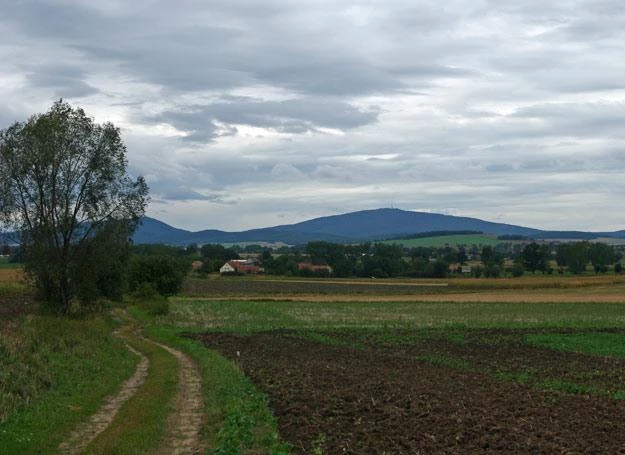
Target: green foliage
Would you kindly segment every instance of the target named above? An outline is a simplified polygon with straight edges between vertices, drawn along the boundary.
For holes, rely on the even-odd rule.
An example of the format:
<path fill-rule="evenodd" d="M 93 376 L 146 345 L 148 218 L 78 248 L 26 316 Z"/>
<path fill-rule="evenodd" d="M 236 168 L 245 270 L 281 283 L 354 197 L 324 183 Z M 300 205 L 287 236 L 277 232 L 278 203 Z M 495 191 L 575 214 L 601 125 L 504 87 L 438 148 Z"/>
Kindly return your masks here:
<path fill-rule="evenodd" d="M 377 278 L 395 277 L 401 275 L 406 268 L 406 264 L 403 258 L 403 248 L 398 245 L 380 243 L 376 243 L 371 248 L 371 253 L 363 257 L 362 262 L 362 269 L 361 276 L 371 276 Z"/>
<path fill-rule="evenodd" d="M 504 262 L 504 256 L 493 247 L 487 245 L 482 248 L 481 253 L 481 259 L 483 264 L 485 268 L 485 276 L 490 277 L 488 276 L 494 277 L 499 276 L 502 267 Z M 500 269 L 497 272 L 496 268 Z"/>
<path fill-rule="evenodd" d="M 130 259 L 128 270 L 128 278 L 129 290 L 132 292 L 142 289 L 147 289 L 146 284 L 148 284 L 161 295 L 166 296 L 174 295 L 180 291 L 183 282 L 190 268 L 187 260 L 170 256 L 160 255 L 133 255 Z"/>
<path fill-rule="evenodd" d="M 570 272 L 574 274 L 579 274 L 585 272 L 589 259 L 589 242 L 575 242 L 573 243 L 567 243 L 559 245 L 556 252 L 556 260 L 559 266 L 566 266 Z"/>
<path fill-rule="evenodd" d="M 603 243 L 596 242 L 591 244 L 588 249 L 588 257 L 596 273 L 606 273 L 608 270 L 608 266 L 614 263 L 616 256 L 614 247 Z"/>
<path fill-rule="evenodd" d="M 518 262 L 513 263 L 512 271 L 512 275 L 515 277 L 520 277 L 524 275 L 525 269 L 522 263 Z"/>
<path fill-rule="evenodd" d="M 234 259 L 239 259 L 240 257 L 234 248 L 227 248 L 219 244 L 206 244 L 201 247 L 200 253 L 203 263 L 202 271 L 207 273 L 218 272 L 221 266 L 228 261 Z"/>
<path fill-rule="evenodd" d="M 588 332 L 590 333 L 582 333 L 564 334 L 560 333 L 550 334 L 542 334 L 530 335 L 526 338 L 529 343 L 536 345 L 544 346 L 557 350 L 577 352 L 587 354 L 620 357 L 625 357 L 625 333 Z"/>
<path fill-rule="evenodd" d="M 166 298 L 161 295 L 155 288 L 153 284 L 148 282 L 143 282 L 136 287 L 138 288 L 134 290 L 131 295 L 139 307 L 146 311 L 150 316 L 166 316 L 170 311 L 169 303 Z"/>
<path fill-rule="evenodd" d="M 501 266 L 497 264 L 492 263 L 484 268 L 484 276 L 487 278 L 497 278 L 501 275 L 502 271 L 502 267 Z"/>
<path fill-rule="evenodd" d="M 521 254 L 521 260 L 525 269 L 532 273 L 536 271 L 546 272 L 548 267 L 548 262 L 550 255 L 550 249 L 548 245 L 540 244 L 533 242 L 527 245 L 526 245 Z"/>
<path fill-rule="evenodd" d="M 58 313 L 67 313 L 77 297 L 86 304 L 101 296 L 112 297 L 120 294 L 121 274 L 109 271 L 109 265 L 100 268 L 98 264 L 103 258 L 89 253 L 94 250 L 108 251 L 113 257 L 110 262 L 117 263 L 139 218 L 143 215 L 147 201 L 147 185 L 141 177 L 133 181 L 126 172 L 125 148 L 118 129 L 109 123 L 98 125 L 80 109 L 74 109 L 68 104 L 58 100 L 47 113 L 33 116 L 26 123 L 16 123 L 0 132 L 0 208 L 0 227 L 8 227 L 14 232 L 21 232 L 26 271 L 32 276 L 40 295 L 52 310 Z"/>

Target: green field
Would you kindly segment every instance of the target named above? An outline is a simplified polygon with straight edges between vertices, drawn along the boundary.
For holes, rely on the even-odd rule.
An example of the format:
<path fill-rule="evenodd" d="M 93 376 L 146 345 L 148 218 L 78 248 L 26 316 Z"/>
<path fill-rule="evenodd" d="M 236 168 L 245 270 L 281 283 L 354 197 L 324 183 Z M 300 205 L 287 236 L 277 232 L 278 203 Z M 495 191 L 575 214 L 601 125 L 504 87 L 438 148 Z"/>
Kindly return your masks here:
<path fill-rule="evenodd" d="M 413 302 L 326 302 L 264 301 L 237 301 L 233 300 L 213 301 L 174 299 L 169 317 L 160 319 L 160 323 L 185 329 L 248 332 L 284 329 L 382 329 L 401 328 L 405 329 L 444 328 L 541 328 L 549 327 L 570 328 L 600 328 L 625 327 L 625 305 L 617 303 L 591 303 L 587 304 L 573 303 L 499 303 Z"/>
<path fill-rule="evenodd" d="M 401 245 L 408 248 L 415 247 L 433 247 L 456 246 L 469 246 L 473 245 L 484 246 L 495 246 L 504 242 L 496 237 L 482 234 L 473 234 L 469 235 L 453 235 L 429 237 L 406 239 L 395 239 L 382 242 L 388 244 L 394 244 Z"/>

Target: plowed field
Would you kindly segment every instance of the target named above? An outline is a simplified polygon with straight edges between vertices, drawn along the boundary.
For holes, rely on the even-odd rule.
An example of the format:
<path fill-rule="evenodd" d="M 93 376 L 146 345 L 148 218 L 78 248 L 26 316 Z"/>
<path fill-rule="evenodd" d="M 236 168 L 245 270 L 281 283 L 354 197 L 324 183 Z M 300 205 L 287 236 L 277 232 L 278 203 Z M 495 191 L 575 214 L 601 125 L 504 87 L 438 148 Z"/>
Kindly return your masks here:
<path fill-rule="evenodd" d="M 199 336 L 205 344 L 235 361 L 269 398 L 269 404 L 279 421 L 281 436 L 292 445 L 294 453 L 348 453 L 352 454 L 479 453 L 625 453 L 625 402 L 616 400 L 606 392 L 622 385 L 625 374 L 625 360 L 554 351 L 525 344 L 522 331 L 476 331 L 460 340 L 415 335 L 410 343 L 397 345 L 368 341 L 369 337 L 346 334 L 318 333 L 326 342 L 315 342 L 298 333 L 274 332 L 246 336 L 233 334 L 207 334 Z M 539 384 L 546 380 L 556 383 L 577 381 L 584 387 L 603 393 L 570 393 L 560 390 L 549 390 Z M 500 375 L 520 377 L 522 371 L 524 380 L 501 379 Z M 409 334 L 399 334 L 408 340 Z"/>

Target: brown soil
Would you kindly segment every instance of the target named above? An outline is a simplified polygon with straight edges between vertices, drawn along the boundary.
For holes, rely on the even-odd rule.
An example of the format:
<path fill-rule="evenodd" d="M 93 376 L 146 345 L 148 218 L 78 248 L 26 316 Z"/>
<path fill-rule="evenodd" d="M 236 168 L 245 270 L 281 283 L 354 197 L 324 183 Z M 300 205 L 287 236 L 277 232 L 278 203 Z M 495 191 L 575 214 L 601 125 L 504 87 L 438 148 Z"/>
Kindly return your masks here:
<path fill-rule="evenodd" d="M 120 391 L 115 395 L 109 396 L 105 401 L 105 403 L 96 414 L 92 415 L 90 419 L 79 426 L 76 430 L 72 432 L 68 440 L 59 445 L 60 452 L 64 454 L 75 454 L 83 452 L 88 445 L 92 441 L 109 426 L 117 414 L 122 405 L 128 401 L 137 391 L 142 385 L 147 377 L 149 366 L 149 361 L 146 356 L 128 345 L 125 346 L 141 359 L 134 374 L 126 381 L 123 384 Z"/>
<path fill-rule="evenodd" d="M 201 375 L 197 366 L 188 356 L 179 351 L 159 343 L 155 343 L 178 359 L 180 364 L 179 387 L 175 402 L 175 408 L 168 420 L 166 439 L 158 453 L 169 454 L 194 454 L 203 452 L 200 442 L 200 433 L 204 416 L 203 412 L 204 407 L 201 389 Z"/>
<path fill-rule="evenodd" d="M 14 268 L 0 269 L 0 283 L 4 282 L 9 283 L 18 282 L 24 278 L 24 273 L 22 269 L 18 268 L 12 269 Z"/>
<path fill-rule="evenodd" d="M 261 300 L 276 301 L 334 302 L 396 301 L 401 302 L 421 302 L 494 303 L 625 303 L 625 296 L 621 291 L 610 294 L 586 292 L 582 294 L 577 293 L 552 291 L 539 293 L 523 292 L 515 291 L 513 292 L 491 292 L 431 294 L 393 295 L 389 294 L 363 295 L 337 294 L 297 294 L 269 296 L 260 294 L 256 295 L 232 295 L 227 299 L 257 301 Z M 222 301 L 225 297 L 198 297 L 197 300 L 208 301 Z"/>
<path fill-rule="evenodd" d="M 268 333 L 245 336 L 230 334 L 208 334 L 199 336 L 207 346 L 218 350 L 235 361 L 268 395 L 270 405 L 278 418 L 282 437 L 293 446 L 295 453 L 312 453 L 318 448 L 327 453 L 378 454 L 454 453 L 625 453 L 625 402 L 599 396 L 577 395 L 537 389 L 511 381 L 499 381 L 486 374 L 437 366 L 416 359 L 410 349 L 369 346 L 363 349 L 326 345 L 283 333 Z M 538 357 L 531 363 L 539 368 L 550 363 L 549 350 L 527 349 L 516 357 Z M 595 357 L 574 355 L 576 366 L 588 371 L 599 366 Z M 473 342 L 471 350 L 488 351 L 492 346 Z M 509 352 L 485 353 L 484 358 L 496 358 Z M 566 358 L 556 358 L 556 364 L 562 365 Z M 617 370 L 623 365 L 610 365 Z"/>

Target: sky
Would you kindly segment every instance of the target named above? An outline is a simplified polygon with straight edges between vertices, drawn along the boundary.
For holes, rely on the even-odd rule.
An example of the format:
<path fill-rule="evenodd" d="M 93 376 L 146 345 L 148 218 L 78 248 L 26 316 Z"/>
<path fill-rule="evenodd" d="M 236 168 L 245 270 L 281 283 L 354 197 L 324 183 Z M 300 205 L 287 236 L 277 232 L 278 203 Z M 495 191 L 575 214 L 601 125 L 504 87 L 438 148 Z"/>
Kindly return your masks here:
<path fill-rule="evenodd" d="M 384 207 L 459 215 L 546 229 L 616 230 L 625 228 L 625 13 L 621 0 L 412 0 L 351 2 L 338 0 L 181 0 L 173 1 L 79 0 L 0 0 L 0 129 L 49 108 L 59 97 L 83 109 L 98 122 L 112 122 L 122 130 L 131 174 L 145 176 L 152 194 L 147 214 L 178 227 L 194 230 L 209 229 L 239 230 L 296 222 L 320 216 Z"/>

